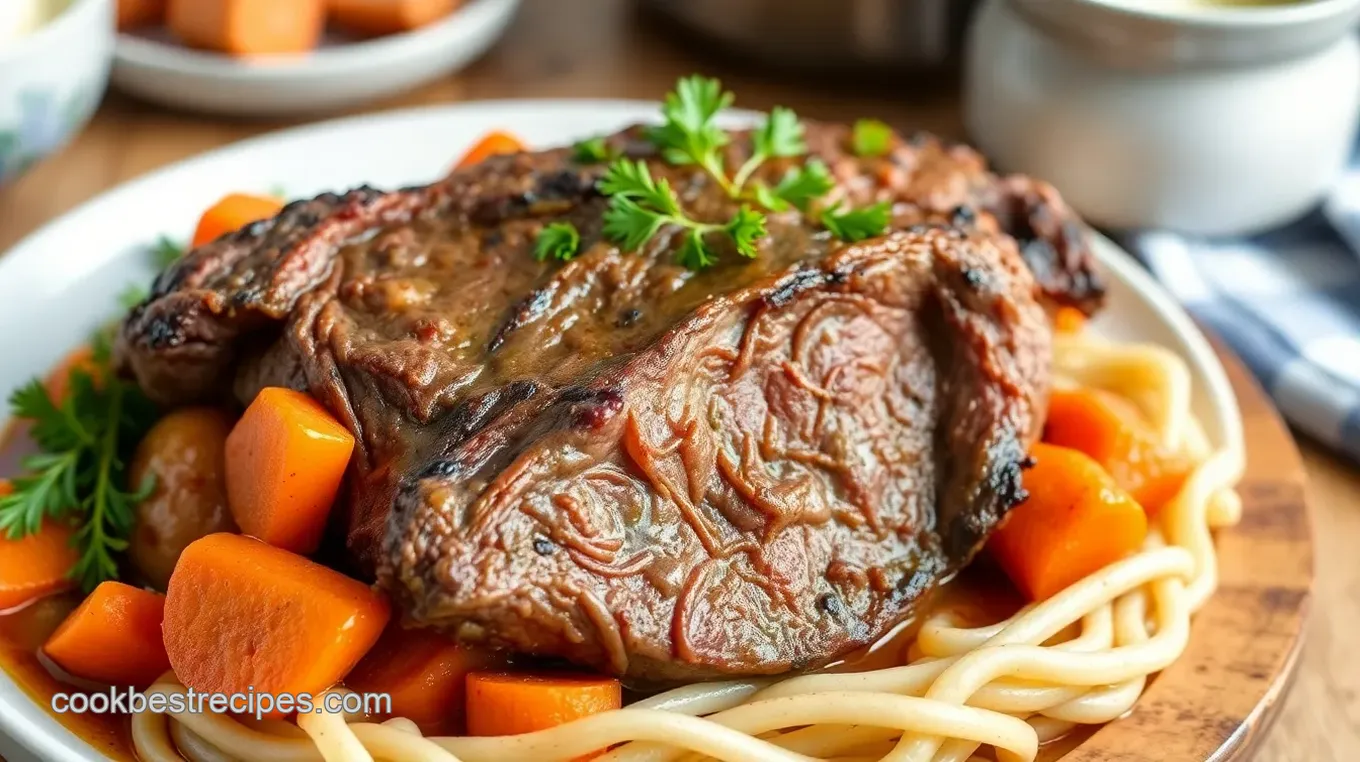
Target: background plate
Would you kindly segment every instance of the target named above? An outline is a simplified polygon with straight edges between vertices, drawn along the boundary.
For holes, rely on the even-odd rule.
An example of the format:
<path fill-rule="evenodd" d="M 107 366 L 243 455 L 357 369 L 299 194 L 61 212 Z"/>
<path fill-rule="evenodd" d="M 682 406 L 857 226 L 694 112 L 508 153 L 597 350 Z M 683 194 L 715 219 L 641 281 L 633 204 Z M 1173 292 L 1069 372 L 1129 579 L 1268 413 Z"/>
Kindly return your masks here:
<path fill-rule="evenodd" d="M 160 234 L 187 239 L 200 212 L 227 192 L 281 189 L 292 198 L 369 183 L 384 188 L 434 180 L 487 129 L 508 128 L 534 146 L 556 145 L 654 117 L 656 105 L 614 101 L 514 101 L 392 112 L 313 125 L 245 141 L 166 168 L 117 188 L 39 230 L 0 261 L 0 396 L 52 364 L 117 311 L 117 294 L 131 283 L 145 284 L 151 275 L 148 248 Z M 1291 439 L 1259 392 L 1230 360 L 1230 374 L 1186 314 L 1120 249 L 1102 237 L 1096 249 L 1112 281 L 1109 307 L 1091 326 L 1118 339 L 1158 342 L 1186 358 L 1194 379 L 1194 407 L 1216 445 L 1246 436 L 1249 464 L 1242 486 L 1243 524 L 1219 537 L 1221 589 L 1195 620 L 1188 653 L 1155 681 L 1129 717 L 1051 749 L 1075 762 L 1225 759 L 1244 747 L 1263 726 L 1294 663 L 1312 579 L 1312 549 L 1301 468 Z M 88 762 L 101 757 L 25 697 L 7 677 L 0 673 L 0 730 L 47 761 Z M 0 738 L 0 754 L 23 761 L 13 744 Z"/>
<path fill-rule="evenodd" d="M 339 109 L 405 90 L 456 70 L 478 57 L 501 36 L 519 4 L 519 0 L 473 0 L 444 19 L 416 31 L 363 41 L 331 40 L 309 54 L 244 60 L 188 48 L 175 42 L 166 30 L 158 28 L 119 35 L 111 79 L 114 85 L 131 94 L 172 107 L 223 114 L 253 116 L 296 114 Z"/>

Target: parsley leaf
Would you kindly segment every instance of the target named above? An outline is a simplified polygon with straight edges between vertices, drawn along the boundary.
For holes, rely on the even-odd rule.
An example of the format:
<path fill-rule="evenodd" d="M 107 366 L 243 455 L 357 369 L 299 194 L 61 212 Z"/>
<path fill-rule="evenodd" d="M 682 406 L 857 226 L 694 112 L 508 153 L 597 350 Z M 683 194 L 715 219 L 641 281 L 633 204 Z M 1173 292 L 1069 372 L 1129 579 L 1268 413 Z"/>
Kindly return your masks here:
<path fill-rule="evenodd" d="M 577 142 L 573 146 L 573 159 L 579 164 L 595 164 L 607 162 L 614 158 L 613 152 L 607 144 L 604 137 L 598 136 Z"/>
<path fill-rule="evenodd" d="M 622 196 L 614 196 L 604 215 L 604 235 L 620 244 L 625 251 L 636 251 L 655 235 L 668 220 L 667 216 L 654 210 L 645 209 L 632 199 Z"/>
<path fill-rule="evenodd" d="M 824 211 L 820 218 L 823 225 L 837 238 L 852 243 L 883 234 L 887 227 L 891 212 L 891 205 L 886 201 L 869 206 L 842 212 L 840 203 Z"/>
<path fill-rule="evenodd" d="M 827 166 L 820 159 L 812 158 L 801 167 L 791 168 L 780 182 L 772 189 L 762 185 L 755 186 L 755 197 L 761 204 L 774 211 L 785 211 L 791 206 L 806 212 L 810 202 L 826 194 L 834 185 Z"/>
<path fill-rule="evenodd" d="M 772 110 L 764 123 L 752 133 L 752 155 L 739 169 L 732 180 L 733 196 L 738 196 L 748 179 L 763 162 L 772 157 L 792 157 L 802 155 L 807 149 L 804 140 L 804 127 L 792 110 L 777 106 Z"/>
<path fill-rule="evenodd" d="M 852 133 L 852 148 L 855 154 L 862 157 L 882 156 L 888 152 L 891 146 L 892 134 L 892 129 L 882 121 L 871 119 L 860 119 L 854 123 Z"/>
<path fill-rule="evenodd" d="M 79 525 L 74 539 L 81 556 L 69 573 L 87 590 L 118 574 L 114 554 L 126 549 L 137 505 L 155 485 L 148 481 L 132 491 L 124 490 L 126 465 L 137 443 L 154 420 L 155 409 L 134 384 L 118 378 L 111 370 L 106 349 L 96 345 L 91 368 L 76 368 L 70 373 L 67 396 L 55 403 L 37 378 L 14 392 L 9 399 L 12 415 L 31 421 L 31 435 L 40 450 L 21 463 L 28 474 L 13 480 L 13 493 L 0 498 L 0 530 L 12 540 L 37 532 L 46 518 L 76 521 Z"/>
<path fill-rule="evenodd" d="M 151 249 L 152 260 L 157 270 L 163 270 L 181 258 L 185 252 L 185 248 L 183 244 L 176 243 L 166 236 L 161 235 Z"/>
<path fill-rule="evenodd" d="M 664 158 L 672 164 L 697 164 L 711 174 L 725 190 L 731 191 L 731 185 L 726 176 L 719 149 L 728 143 L 730 137 L 716 123 L 716 115 L 732 104 L 734 95 L 723 90 L 720 80 L 696 76 L 679 79 L 675 91 L 667 94 L 662 109 L 664 123 L 647 131 L 649 138 L 661 151 Z"/>
<path fill-rule="evenodd" d="M 748 258 L 755 258 L 758 253 L 756 246 L 757 241 L 766 235 L 765 219 L 764 215 L 754 211 L 744 204 L 723 229 L 731 237 L 738 253 L 742 256 Z"/>
<path fill-rule="evenodd" d="M 550 258 L 565 262 L 576 256 L 579 250 L 580 240 L 579 232 L 571 222 L 556 222 L 548 225 L 541 231 L 536 241 L 534 253 L 536 259 L 540 262 Z"/>
<path fill-rule="evenodd" d="M 669 184 L 664 178 L 659 181 L 653 179 L 645 162 L 622 159 L 611 165 L 599 183 L 600 191 L 612 197 L 604 215 L 603 234 L 619 243 L 625 250 L 636 251 L 655 235 L 663 225 L 669 223 L 684 225 L 689 221 L 683 217 Z"/>
<path fill-rule="evenodd" d="M 754 153 L 767 157 L 794 157 L 806 153 L 807 147 L 804 141 L 804 127 L 792 110 L 781 106 L 775 106 L 761 127 L 754 132 L 752 137 Z"/>
<path fill-rule="evenodd" d="M 598 184 L 599 189 L 607 195 L 637 200 L 644 205 L 651 207 L 660 213 L 677 216 L 680 212 L 679 204 L 667 180 L 654 181 L 646 163 L 640 160 L 634 161 L 621 159 L 610 166 Z"/>
<path fill-rule="evenodd" d="M 82 422 L 74 416 L 74 409 L 60 408 L 53 403 L 42 382 L 36 378 L 13 392 L 10 399 L 11 415 L 32 421 L 30 436 L 43 451 L 54 452 L 69 450 L 93 443 L 93 439 Z"/>
<path fill-rule="evenodd" d="M 681 246 L 678 256 L 680 263 L 691 270 L 700 270 L 716 264 L 716 256 L 705 243 L 702 230 L 696 228 L 689 230 Z"/>
<path fill-rule="evenodd" d="M 753 199 L 761 206 L 773 212 L 782 212 L 787 211 L 790 207 L 789 203 L 776 195 L 773 189 L 763 183 L 757 182 L 752 186 L 751 193 Z"/>
<path fill-rule="evenodd" d="M 673 190 L 664 178 L 657 180 L 653 178 L 645 162 L 621 159 L 612 164 L 598 184 L 599 189 L 610 197 L 610 203 L 604 214 L 604 234 L 627 251 L 637 251 L 657 234 L 664 225 L 672 225 L 683 228 L 686 232 L 677 255 L 680 262 L 690 269 L 701 269 L 716 263 L 717 255 L 707 241 L 707 236 L 718 233 L 727 235 L 740 255 L 747 257 L 756 256 L 756 242 L 766 234 L 764 216 L 745 205 L 725 224 L 702 223 L 687 216 Z"/>

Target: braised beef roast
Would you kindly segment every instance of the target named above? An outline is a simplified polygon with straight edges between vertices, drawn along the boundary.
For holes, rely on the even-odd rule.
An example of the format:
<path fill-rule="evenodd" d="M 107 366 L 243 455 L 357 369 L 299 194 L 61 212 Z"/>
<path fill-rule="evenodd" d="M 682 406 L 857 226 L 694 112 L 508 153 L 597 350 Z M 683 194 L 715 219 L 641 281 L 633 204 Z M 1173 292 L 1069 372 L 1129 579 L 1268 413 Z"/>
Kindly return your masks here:
<path fill-rule="evenodd" d="M 673 263 L 678 236 L 665 229 L 639 252 L 625 253 L 601 238 L 600 166 L 577 164 L 566 149 L 494 158 L 426 187 L 383 193 L 367 188 L 290 204 L 280 215 L 201 247 L 157 278 L 152 296 L 128 315 L 117 348 L 120 366 L 163 404 L 251 397 L 266 384 L 305 389 L 322 401 L 359 439 L 338 519 L 355 562 L 393 596 L 411 621 L 516 651 L 557 657 L 635 679 L 669 681 L 735 674 L 770 674 L 822 664 L 876 638 L 909 615 L 916 601 L 968 561 L 1005 511 L 1021 498 L 1025 446 L 1039 431 L 1048 392 L 1051 334 L 1045 304 L 1095 309 L 1102 292 L 1078 223 L 1048 186 L 1023 178 L 997 178 L 973 151 L 928 137 L 898 139 L 888 156 L 864 159 L 848 153 L 846 128 L 809 125 L 809 153 L 826 161 L 838 184 L 830 196 L 854 206 L 893 200 L 893 233 L 847 246 L 795 211 L 772 215 L 755 260 L 725 250 L 720 265 L 696 273 Z M 703 172 L 661 162 L 636 128 L 609 138 L 615 151 L 649 159 L 698 220 L 724 221 L 736 206 Z M 582 232 L 582 255 L 566 263 L 535 261 L 532 244 L 546 223 L 568 219 Z M 772 184 L 790 167 L 789 161 L 770 161 L 758 175 Z M 727 149 L 735 167 L 751 149 L 740 133 Z"/>

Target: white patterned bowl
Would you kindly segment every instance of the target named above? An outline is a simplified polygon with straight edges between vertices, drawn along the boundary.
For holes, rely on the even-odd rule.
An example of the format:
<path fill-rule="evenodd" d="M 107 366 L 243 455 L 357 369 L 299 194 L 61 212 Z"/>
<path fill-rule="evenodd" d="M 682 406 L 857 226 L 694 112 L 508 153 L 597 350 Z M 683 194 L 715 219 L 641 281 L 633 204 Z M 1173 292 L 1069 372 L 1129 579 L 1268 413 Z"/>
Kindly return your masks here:
<path fill-rule="evenodd" d="M 61 14 L 31 34 L 0 47 L 0 187 L 12 181 L 38 161 L 62 148 L 88 121 L 106 90 L 114 42 L 114 0 L 73 0 Z M 0 0 L 3 4 L 17 0 Z"/>

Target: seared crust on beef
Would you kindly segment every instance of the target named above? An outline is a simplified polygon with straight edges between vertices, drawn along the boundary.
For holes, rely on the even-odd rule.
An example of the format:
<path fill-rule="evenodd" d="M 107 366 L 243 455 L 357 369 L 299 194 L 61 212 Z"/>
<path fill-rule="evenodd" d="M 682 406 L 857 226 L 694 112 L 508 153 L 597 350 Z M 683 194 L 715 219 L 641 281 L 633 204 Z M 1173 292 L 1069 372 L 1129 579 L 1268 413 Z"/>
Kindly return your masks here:
<path fill-rule="evenodd" d="M 809 150 L 827 162 L 838 184 L 829 197 L 855 206 L 891 199 L 895 233 L 845 246 L 795 212 L 772 214 L 756 260 L 724 250 L 721 265 L 698 273 L 674 265 L 674 237 L 666 230 L 637 253 L 622 253 L 601 237 L 600 165 L 576 165 L 564 149 L 493 159 L 427 187 L 382 193 L 366 188 L 292 204 L 280 215 L 197 249 L 157 279 L 151 298 L 130 313 L 118 340 L 118 361 L 156 399 L 172 404 L 231 396 L 245 403 L 264 385 L 309 390 L 355 432 L 359 441 L 338 520 L 356 562 L 394 596 L 412 621 L 518 651 L 559 657 L 639 679 L 669 681 L 724 674 L 771 674 L 824 663 L 877 637 L 908 615 L 924 594 L 966 562 L 1005 511 L 1020 498 L 1024 447 L 1038 432 L 1047 395 L 1050 335 L 1043 304 L 1096 308 L 1102 291 L 1078 221 L 1048 187 L 1025 178 L 995 178 L 972 150 L 926 138 L 899 140 L 885 158 L 848 155 L 845 127 L 809 125 Z M 700 171 L 651 161 L 699 220 L 725 220 L 736 206 Z M 538 263 L 530 254 L 539 229 L 561 219 L 581 230 L 582 254 L 568 263 Z M 652 157 L 636 128 L 609 138 L 611 146 L 633 157 Z M 771 160 L 755 179 L 775 184 L 791 163 Z M 740 134 L 728 148 L 733 166 L 750 150 Z"/>

